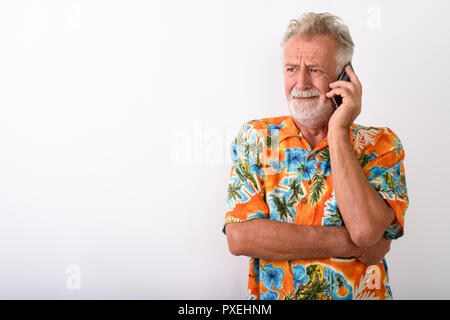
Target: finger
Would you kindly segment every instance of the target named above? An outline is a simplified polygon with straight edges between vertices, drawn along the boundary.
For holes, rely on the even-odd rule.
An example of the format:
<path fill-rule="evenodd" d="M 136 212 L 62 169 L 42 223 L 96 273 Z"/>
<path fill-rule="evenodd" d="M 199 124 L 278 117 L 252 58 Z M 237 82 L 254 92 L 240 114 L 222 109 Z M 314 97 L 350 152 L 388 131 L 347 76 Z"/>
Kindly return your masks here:
<path fill-rule="evenodd" d="M 329 98 L 333 97 L 335 95 L 340 95 L 344 98 L 345 97 L 349 94 L 349 90 L 345 88 L 336 88 L 326 93 L 326 96 Z"/>
<path fill-rule="evenodd" d="M 356 75 L 350 66 L 347 65 L 345 68 L 346 72 L 350 78 L 350 80 L 351 82 L 356 84 L 361 85 L 361 84 L 358 77 Z"/>
<path fill-rule="evenodd" d="M 335 88 L 339 88 L 341 87 L 346 88 L 353 92 L 355 89 L 355 85 L 352 83 L 348 81 L 340 80 L 333 82 L 329 84 L 329 87 L 334 89 Z"/>

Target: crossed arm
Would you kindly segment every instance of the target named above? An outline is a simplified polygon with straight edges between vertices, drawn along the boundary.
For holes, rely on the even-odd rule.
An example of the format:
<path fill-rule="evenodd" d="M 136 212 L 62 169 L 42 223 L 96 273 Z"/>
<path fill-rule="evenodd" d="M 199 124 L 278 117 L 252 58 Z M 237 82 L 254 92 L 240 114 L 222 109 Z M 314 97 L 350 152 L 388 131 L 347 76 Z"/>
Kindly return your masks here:
<path fill-rule="evenodd" d="M 230 223 L 226 225 L 226 232 L 229 249 L 233 255 L 242 255 L 276 261 L 313 259 L 321 259 L 333 257 L 355 257 L 361 262 L 367 265 L 372 265 L 378 263 L 385 255 L 389 251 L 391 241 L 383 238 L 373 245 L 367 248 L 361 258 L 364 249 L 355 245 L 352 241 L 349 233 L 345 227 L 341 227 L 301 226 L 293 224 L 266 219 L 254 219 L 249 221 Z"/>
<path fill-rule="evenodd" d="M 232 254 L 249 256 L 261 258 L 268 260 L 287 260 L 318 259 L 327 258 L 335 256 L 348 257 L 361 255 L 362 249 L 353 244 L 345 227 L 335 227 L 303 226 L 266 219 L 254 219 L 240 223 L 231 223 L 226 226 L 226 231 L 229 248 Z"/>
<path fill-rule="evenodd" d="M 255 219 L 242 223 L 231 223 L 226 226 L 226 232 L 230 252 L 235 255 L 242 255 L 270 260 L 285 260 L 318 259 L 333 257 L 356 257 L 365 264 L 374 264 L 379 262 L 389 250 L 391 241 L 381 237 L 383 233 L 395 216 L 392 209 L 368 182 L 355 155 L 349 139 L 348 132 L 335 130 L 328 138 L 331 165 L 333 174 L 333 183 L 341 214 L 346 227 L 301 226 L 267 219 Z M 360 257 L 363 252 L 364 256 Z"/>
<path fill-rule="evenodd" d="M 333 183 L 340 212 L 353 242 L 357 245 L 363 247 L 369 247 L 379 240 L 388 226 L 395 217 L 394 211 L 370 184 L 365 175 L 350 143 L 349 130 L 345 129 L 329 130 L 328 139 L 330 155 L 331 169 L 333 176 Z"/>

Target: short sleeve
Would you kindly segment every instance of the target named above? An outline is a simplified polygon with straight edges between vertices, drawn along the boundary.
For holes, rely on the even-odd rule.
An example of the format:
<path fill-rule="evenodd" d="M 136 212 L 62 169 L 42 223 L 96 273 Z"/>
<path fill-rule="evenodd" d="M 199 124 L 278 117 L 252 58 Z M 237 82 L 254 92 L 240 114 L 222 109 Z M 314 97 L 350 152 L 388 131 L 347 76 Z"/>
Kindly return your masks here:
<path fill-rule="evenodd" d="M 404 163 L 405 153 L 400 140 L 394 132 L 388 128 L 384 128 L 376 139 L 375 144 L 366 149 L 363 156 L 365 157 L 366 161 L 362 168 L 367 177 L 369 182 L 376 190 L 384 200 L 388 203 L 395 213 L 395 217 L 382 236 L 387 239 L 396 239 L 400 237 L 404 234 L 404 219 L 406 210 L 409 204 L 407 192 Z"/>
<path fill-rule="evenodd" d="M 263 137 L 258 136 L 258 130 L 254 129 L 250 124 L 246 123 L 241 128 L 236 138 L 232 141 L 231 148 L 231 157 L 232 163 L 226 198 L 226 212 L 222 230 L 224 234 L 226 224 L 234 222 L 242 222 L 257 218 L 269 218 L 269 209 L 265 200 L 264 176 L 262 164 Z"/>

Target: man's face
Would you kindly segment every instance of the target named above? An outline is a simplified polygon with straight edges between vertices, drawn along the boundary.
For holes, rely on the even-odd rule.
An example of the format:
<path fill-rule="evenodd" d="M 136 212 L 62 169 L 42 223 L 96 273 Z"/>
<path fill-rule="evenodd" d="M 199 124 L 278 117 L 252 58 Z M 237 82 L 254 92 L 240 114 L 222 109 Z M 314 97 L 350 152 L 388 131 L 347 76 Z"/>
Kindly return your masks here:
<path fill-rule="evenodd" d="M 289 39 L 285 46 L 284 53 L 284 72 L 285 92 L 289 105 L 289 109 L 293 118 L 302 124 L 308 127 L 317 127 L 325 125 L 334 111 L 331 101 L 325 96 L 326 92 L 330 91 L 329 83 L 336 80 L 336 72 L 337 64 L 335 60 L 335 56 L 339 49 L 339 43 L 330 35 L 316 35 L 312 37 L 302 36 L 295 36 Z"/>

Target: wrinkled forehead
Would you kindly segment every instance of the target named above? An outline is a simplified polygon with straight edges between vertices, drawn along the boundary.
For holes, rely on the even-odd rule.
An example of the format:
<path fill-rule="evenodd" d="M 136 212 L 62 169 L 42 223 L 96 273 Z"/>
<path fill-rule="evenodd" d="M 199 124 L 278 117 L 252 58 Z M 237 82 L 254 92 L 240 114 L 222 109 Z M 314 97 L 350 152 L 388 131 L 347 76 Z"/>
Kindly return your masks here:
<path fill-rule="evenodd" d="M 297 47 L 292 49 L 285 52 L 285 63 L 295 64 L 299 65 L 303 63 L 312 63 L 327 64 L 329 59 L 327 51 L 321 49 L 313 48 L 315 49 Z"/>
<path fill-rule="evenodd" d="M 334 58 L 339 47 L 334 39 L 324 36 L 320 37 L 316 37 L 309 41 L 299 37 L 293 37 L 287 42 L 284 51 L 284 63 L 299 64 L 305 63 L 309 64 L 313 63 L 330 65 L 333 64 Z"/>

